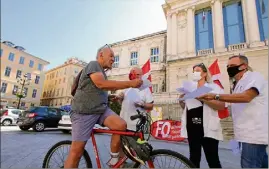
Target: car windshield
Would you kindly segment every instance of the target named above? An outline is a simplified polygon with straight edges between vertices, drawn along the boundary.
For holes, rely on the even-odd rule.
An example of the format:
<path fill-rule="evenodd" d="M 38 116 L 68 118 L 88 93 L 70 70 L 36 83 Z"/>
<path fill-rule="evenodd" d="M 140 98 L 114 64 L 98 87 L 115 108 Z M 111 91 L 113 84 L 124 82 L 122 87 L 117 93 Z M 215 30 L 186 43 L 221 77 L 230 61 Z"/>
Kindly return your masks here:
<path fill-rule="evenodd" d="M 61 113 L 61 115 L 70 115 L 70 112 L 69 112 L 62 110 Z"/>

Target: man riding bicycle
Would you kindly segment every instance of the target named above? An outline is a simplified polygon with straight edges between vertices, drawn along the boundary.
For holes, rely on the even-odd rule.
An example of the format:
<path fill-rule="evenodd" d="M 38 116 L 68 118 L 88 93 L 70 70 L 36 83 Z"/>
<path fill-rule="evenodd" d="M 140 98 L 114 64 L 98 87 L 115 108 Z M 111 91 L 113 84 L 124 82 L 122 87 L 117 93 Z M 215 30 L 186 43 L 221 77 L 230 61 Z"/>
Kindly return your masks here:
<path fill-rule="evenodd" d="M 77 168 L 81 157 L 88 139 L 89 139 L 93 128 L 96 123 L 103 125 L 107 127 L 112 130 L 119 130 L 123 131 L 126 130 L 126 122 L 122 119 L 108 107 L 108 90 L 116 90 L 128 88 L 139 88 L 142 84 L 142 79 L 136 79 L 128 81 L 118 81 L 108 80 L 104 70 L 107 69 L 111 69 L 114 62 L 114 53 L 111 48 L 107 44 L 98 50 L 97 54 L 96 61 L 92 61 L 83 69 L 79 80 L 77 89 L 73 100 L 71 104 L 71 114 L 70 114 L 72 125 L 72 142 L 69 154 L 66 161 L 65 160 L 64 168 Z M 109 165 L 113 165 L 116 164 L 119 158 L 120 136 L 118 135 L 112 135 L 111 140 L 111 160 L 109 161 Z"/>

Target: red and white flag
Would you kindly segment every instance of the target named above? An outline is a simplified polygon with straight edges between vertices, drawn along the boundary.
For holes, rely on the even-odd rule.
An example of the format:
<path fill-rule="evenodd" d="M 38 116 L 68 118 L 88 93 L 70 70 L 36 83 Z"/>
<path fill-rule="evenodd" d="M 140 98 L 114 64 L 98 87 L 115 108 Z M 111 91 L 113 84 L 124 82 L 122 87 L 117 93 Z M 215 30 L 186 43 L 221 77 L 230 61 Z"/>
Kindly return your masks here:
<path fill-rule="evenodd" d="M 224 88 L 220 80 L 221 74 L 218 63 L 218 59 L 216 59 L 209 67 L 209 69 L 208 67 L 210 74 L 211 72 L 213 82 L 220 86 L 223 90 Z M 229 111 L 227 107 L 226 106 L 224 110 L 219 110 L 218 113 L 220 119 L 223 119 L 229 117 Z"/>
<path fill-rule="evenodd" d="M 145 63 L 142 68 L 143 76 L 145 74 L 149 74 L 148 79 L 151 83 L 151 77 L 150 70 L 151 72 L 150 63 L 150 59 L 148 59 L 146 63 Z M 152 87 L 150 87 L 150 90 L 152 94 Z"/>

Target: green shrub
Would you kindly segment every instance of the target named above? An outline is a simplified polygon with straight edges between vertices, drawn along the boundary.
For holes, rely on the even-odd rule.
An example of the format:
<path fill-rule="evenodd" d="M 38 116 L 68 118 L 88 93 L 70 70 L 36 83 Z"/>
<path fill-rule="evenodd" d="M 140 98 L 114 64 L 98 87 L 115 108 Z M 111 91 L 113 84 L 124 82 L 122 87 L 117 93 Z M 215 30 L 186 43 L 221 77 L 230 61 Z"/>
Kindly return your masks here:
<path fill-rule="evenodd" d="M 120 115 L 121 108 L 121 104 L 117 102 L 109 102 L 109 106 L 111 110 L 112 110 L 119 115 Z"/>

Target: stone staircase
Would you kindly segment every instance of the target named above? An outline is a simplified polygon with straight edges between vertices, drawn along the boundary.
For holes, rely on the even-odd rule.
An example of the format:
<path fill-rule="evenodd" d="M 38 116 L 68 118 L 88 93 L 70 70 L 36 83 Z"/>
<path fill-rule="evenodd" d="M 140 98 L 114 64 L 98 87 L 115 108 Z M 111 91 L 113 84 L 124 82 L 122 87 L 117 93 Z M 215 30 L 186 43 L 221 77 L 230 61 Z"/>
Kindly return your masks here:
<path fill-rule="evenodd" d="M 229 118 L 223 119 L 221 121 L 221 125 L 223 130 L 223 134 L 224 140 L 229 140 L 234 138 L 233 122 L 231 117 L 227 117 Z"/>

